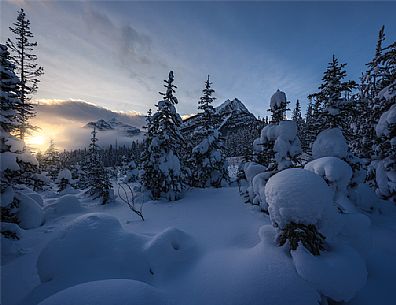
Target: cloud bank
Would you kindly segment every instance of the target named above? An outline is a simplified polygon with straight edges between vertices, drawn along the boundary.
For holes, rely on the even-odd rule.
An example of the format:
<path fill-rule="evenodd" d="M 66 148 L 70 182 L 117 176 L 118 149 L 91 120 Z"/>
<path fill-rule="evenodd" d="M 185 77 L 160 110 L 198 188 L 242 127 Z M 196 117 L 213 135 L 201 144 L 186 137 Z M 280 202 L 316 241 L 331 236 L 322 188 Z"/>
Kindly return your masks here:
<path fill-rule="evenodd" d="M 33 150 L 46 150 L 50 139 L 53 139 L 56 145 L 60 149 L 67 149 L 67 150 L 87 147 L 89 143 L 91 129 L 84 127 L 89 122 L 101 119 L 108 120 L 115 118 L 117 120 L 141 129 L 145 124 L 145 116 L 135 112 L 117 112 L 84 101 L 66 100 L 40 100 L 35 107 L 37 115 L 32 121 L 34 125 L 38 126 L 39 130 L 32 134 L 33 141 L 28 141 Z M 133 138 L 123 136 L 114 131 L 98 132 L 99 144 L 102 146 L 115 145 L 116 141 L 118 145 L 130 145 L 132 141 L 141 137 L 141 135 Z M 40 137 L 45 139 L 44 143 L 40 143 L 34 144 L 34 137 Z"/>

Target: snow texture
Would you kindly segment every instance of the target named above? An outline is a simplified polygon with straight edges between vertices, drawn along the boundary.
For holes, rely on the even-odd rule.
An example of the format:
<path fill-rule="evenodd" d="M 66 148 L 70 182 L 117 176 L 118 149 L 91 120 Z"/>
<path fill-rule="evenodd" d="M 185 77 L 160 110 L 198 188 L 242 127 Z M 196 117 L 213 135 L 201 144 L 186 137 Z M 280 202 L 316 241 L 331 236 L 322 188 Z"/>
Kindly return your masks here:
<path fill-rule="evenodd" d="M 322 157 L 337 157 L 341 159 L 347 157 L 348 150 L 348 146 L 340 128 L 333 128 L 332 129 L 328 129 L 321 132 L 318 135 L 312 146 L 312 155 L 315 160 Z"/>
<path fill-rule="evenodd" d="M 336 193 L 341 193 L 346 194 L 348 185 L 350 183 L 352 176 L 352 170 L 350 166 L 344 161 L 336 157 L 323 157 L 318 159 L 317 159 L 310 162 L 305 165 L 304 169 L 311 171 L 322 177 L 334 191 Z"/>
<path fill-rule="evenodd" d="M 83 211 L 83 209 L 79 200 L 77 197 L 70 194 L 68 194 L 61 197 L 56 201 L 55 206 L 55 211 L 58 216 L 76 213 Z"/>
<path fill-rule="evenodd" d="M 287 169 L 278 173 L 271 177 L 265 187 L 265 196 L 268 203 L 270 216 L 271 220 L 275 226 L 279 226 L 281 229 L 291 222 L 305 224 L 316 224 L 322 217 L 323 212 L 327 206 L 332 205 L 332 197 L 330 189 L 322 178 L 312 172 L 302 169 L 296 169 Z"/>
<path fill-rule="evenodd" d="M 66 289 L 55 294 L 38 304 L 41 305 L 74 305 L 78 304 L 95 305 L 166 305 L 171 303 L 166 300 L 166 296 L 157 289 L 145 283 L 133 280 L 125 279 L 107 279 L 109 280 L 94 281 L 77 285 Z"/>
<path fill-rule="evenodd" d="M 322 294 L 338 302 L 349 300 L 366 284 L 367 272 L 364 260 L 358 254 L 354 249 L 345 245 L 333 246 L 330 251 L 325 252 L 318 256 L 313 256 L 303 247 L 299 247 L 294 251 L 290 251 L 298 273 L 301 277 L 311 284 Z"/>
<path fill-rule="evenodd" d="M 24 229 L 31 229 L 36 228 L 42 225 L 44 220 L 44 214 L 42 209 L 39 204 L 35 200 L 28 196 L 19 192 L 15 192 L 16 197 L 19 201 L 18 219 L 20 220 L 19 226 Z"/>

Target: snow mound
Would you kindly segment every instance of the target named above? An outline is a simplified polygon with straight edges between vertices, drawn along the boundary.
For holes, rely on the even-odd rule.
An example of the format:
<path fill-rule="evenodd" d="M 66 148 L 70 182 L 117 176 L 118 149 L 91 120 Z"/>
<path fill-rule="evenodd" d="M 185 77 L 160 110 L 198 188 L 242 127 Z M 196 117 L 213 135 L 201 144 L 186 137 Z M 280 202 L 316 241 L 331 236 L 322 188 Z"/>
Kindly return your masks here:
<path fill-rule="evenodd" d="M 52 280 L 68 280 L 76 283 L 113 277 L 120 278 L 130 278 L 144 281 L 148 281 L 150 277 L 149 266 L 141 251 L 143 240 L 139 236 L 126 233 L 122 228 L 118 220 L 114 217 L 106 214 L 96 213 L 79 216 L 60 232 L 60 236 L 50 241 L 42 251 L 38 259 L 37 266 L 38 274 L 42 282 L 46 282 Z"/>
<path fill-rule="evenodd" d="M 60 180 L 64 179 L 68 181 L 72 181 L 72 175 L 69 169 L 64 169 L 60 171 L 57 178 L 57 181 L 62 181 Z"/>
<path fill-rule="evenodd" d="M 145 247 L 146 256 L 150 262 L 151 272 L 158 277 L 173 277 L 183 269 L 183 266 L 188 266 L 194 259 L 197 255 L 197 249 L 195 241 L 188 235 L 186 233 L 175 228 L 168 228 L 161 232 L 148 241 Z"/>
<path fill-rule="evenodd" d="M 66 289 L 55 294 L 39 303 L 39 305 L 74 305 L 79 304 L 94 305 L 161 305 L 170 304 L 162 293 L 153 287 L 142 282 L 125 279 L 110 279 L 106 280 L 96 281 L 85 283 L 72 287 Z"/>
<path fill-rule="evenodd" d="M 147 283 L 160 280 L 168 281 L 164 278 L 171 279 L 193 261 L 197 255 L 195 241 L 184 232 L 171 228 L 167 229 L 151 238 L 145 236 L 127 232 L 121 226 L 117 218 L 106 214 L 98 213 L 92 213 L 79 216 L 63 229 L 58 236 L 48 243 L 39 256 L 37 263 L 37 270 L 42 284 L 51 280 L 51 285 L 56 286 L 58 291 L 72 285 L 84 282 L 115 278 L 133 279 Z"/>
<path fill-rule="evenodd" d="M 322 294 L 338 302 L 347 301 L 353 298 L 356 293 L 365 285 L 367 277 L 367 272 L 365 263 L 355 250 L 345 245 L 333 247 L 330 252 L 324 252 L 319 256 L 313 256 L 303 247 L 298 247 L 296 251 L 290 251 L 297 271 L 300 276 L 315 287 Z"/>
<path fill-rule="evenodd" d="M 346 193 L 348 184 L 350 183 L 352 176 L 352 170 L 350 166 L 344 161 L 336 157 L 323 157 L 318 159 L 317 159 L 310 162 L 305 165 L 304 169 L 315 173 L 323 178 L 333 190 L 337 193 Z"/>
<path fill-rule="evenodd" d="M 331 128 L 333 129 L 328 129 L 321 132 L 318 135 L 312 146 L 312 155 L 315 160 L 322 157 L 331 157 L 346 158 L 348 150 L 348 146 L 342 132 L 339 128 Z"/>
<path fill-rule="evenodd" d="M 61 197 L 56 201 L 55 206 L 55 211 L 57 215 L 64 215 L 76 213 L 83 211 L 83 209 L 79 200 L 77 197 L 69 194 Z"/>
<path fill-rule="evenodd" d="M 330 189 L 322 178 L 312 172 L 302 169 L 287 169 L 276 174 L 270 178 L 265 187 L 265 195 L 269 208 L 268 208 L 271 220 L 275 226 L 283 228 L 289 223 L 315 224 L 321 219 L 324 209 L 332 204 L 332 195 Z"/>
<path fill-rule="evenodd" d="M 265 186 L 267 182 L 271 175 L 271 173 L 269 172 L 264 172 L 258 174 L 254 177 L 252 182 L 253 200 L 253 204 L 258 205 L 260 205 L 262 209 L 267 210 L 268 210 L 268 204 L 265 197 Z"/>
<path fill-rule="evenodd" d="M 247 162 L 244 167 L 244 172 L 247 180 L 249 184 L 251 184 L 254 177 L 258 174 L 266 171 L 266 167 L 260 164 L 253 162 Z"/>
<path fill-rule="evenodd" d="M 374 210 L 378 207 L 379 207 L 380 200 L 379 199 L 375 193 L 369 185 L 365 184 L 361 183 L 363 184 L 359 184 L 349 192 L 349 196 L 353 203 L 358 207 L 363 210 L 367 212 L 370 212 Z"/>
<path fill-rule="evenodd" d="M 35 192 L 30 192 L 32 193 L 26 193 L 26 195 L 35 201 L 42 207 L 44 206 L 44 202 L 43 199 L 40 194 L 39 194 Z"/>
<path fill-rule="evenodd" d="M 20 222 L 19 226 L 24 229 L 31 229 L 36 228 L 42 225 L 44 221 L 44 214 L 42 209 L 39 204 L 35 200 L 28 196 L 19 192 L 14 195 L 19 201 L 19 208 L 17 216 Z"/>

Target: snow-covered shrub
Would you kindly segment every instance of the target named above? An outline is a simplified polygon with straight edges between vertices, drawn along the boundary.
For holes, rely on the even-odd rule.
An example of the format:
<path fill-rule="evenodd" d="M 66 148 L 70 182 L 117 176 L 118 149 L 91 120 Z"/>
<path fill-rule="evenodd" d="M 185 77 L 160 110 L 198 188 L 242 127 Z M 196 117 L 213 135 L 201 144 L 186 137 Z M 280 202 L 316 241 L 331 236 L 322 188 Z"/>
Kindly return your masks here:
<path fill-rule="evenodd" d="M 337 157 L 341 159 L 346 158 L 348 154 L 348 146 L 344 136 L 340 128 L 331 128 L 333 129 L 328 129 L 321 132 L 318 135 L 312 146 L 312 155 L 313 159 L 317 159 L 323 157 Z"/>
<path fill-rule="evenodd" d="M 265 188 L 266 199 L 268 203 L 270 216 L 273 224 L 278 229 L 277 244 L 282 245 L 287 243 L 291 250 L 291 255 L 298 274 L 315 288 L 324 297 L 337 301 L 348 301 L 364 286 L 368 273 L 361 253 L 367 251 L 367 241 L 368 229 L 370 222 L 367 217 L 361 214 L 341 214 L 337 212 L 333 204 L 332 191 L 323 179 L 315 173 L 305 169 L 286 169 L 270 178 Z M 308 167 L 316 168 L 312 164 Z"/>
<path fill-rule="evenodd" d="M 62 192 L 66 191 L 71 188 L 74 183 L 74 180 L 72 179 L 72 175 L 69 169 L 64 169 L 60 171 L 56 180 L 57 181 L 55 181 L 58 187 L 58 193 L 62 193 Z"/>
<path fill-rule="evenodd" d="M 1 140 L 0 147 L 0 154 L 1 164 L 0 168 L 1 180 L 1 222 L 5 222 L 19 224 L 22 228 L 27 229 L 34 228 L 41 225 L 43 221 L 43 213 L 39 204 L 34 200 L 23 194 L 24 185 L 32 180 L 32 176 L 38 165 L 37 161 L 33 156 L 26 148 L 24 142 L 12 136 L 7 132 L 0 128 L 0 136 Z"/>
<path fill-rule="evenodd" d="M 297 157 L 301 152 L 301 143 L 297 136 L 297 126 L 295 121 L 281 121 L 277 124 L 270 124 L 264 127 L 262 131 L 259 140 L 255 142 L 255 151 L 258 156 L 258 159 L 267 167 L 269 171 L 279 171 L 297 164 Z"/>
<path fill-rule="evenodd" d="M 316 226 L 321 219 L 326 208 L 332 204 L 332 197 L 331 192 L 324 180 L 317 175 L 309 171 L 302 169 L 288 169 L 278 173 L 271 177 L 265 187 L 265 194 L 271 220 L 274 226 L 280 229 L 280 233 L 278 237 L 278 242 L 282 244 L 287 240 L 291 243 L 290 246 L 295 247 L 298 243 L 294 244 L 294 240 L 301 241 L 308 249 L 312 254 L 317 255 L 322 248 L 317 246 L 323 244 L 324 237 L 317 230 Z"/>
<path fill-rule="evenodd" d="M 133 183 L 137 181 L 139 177 L 139 170 L 134 160 L 133 160 L 129 162 L 126 169 L 126 173 L 123 180 L 124 183 Z"/>
<path fill-rule="evenodd" d="M 344 161 L 336 157 L 322 157 L 306 164 L 304 168 L 309 171 L 311 171 L 322 177 L 333 190 L 335 194 L 346 194 L 348 186 L 351 180 L 352 176 L 352 170 L 350 166 Z"/>
<path fill-rule="evenodd" d="M 330 189 L 322 178 L 312 172 L 302 169 L 287 169 L 271 177 L 265 187 L 265 194 L 269 207 L 270 216 L 273 225 L 282 229 L 289 223 L 316 224 L 321 218 L 325 207 L 332 205 L 332 197 Z"/>

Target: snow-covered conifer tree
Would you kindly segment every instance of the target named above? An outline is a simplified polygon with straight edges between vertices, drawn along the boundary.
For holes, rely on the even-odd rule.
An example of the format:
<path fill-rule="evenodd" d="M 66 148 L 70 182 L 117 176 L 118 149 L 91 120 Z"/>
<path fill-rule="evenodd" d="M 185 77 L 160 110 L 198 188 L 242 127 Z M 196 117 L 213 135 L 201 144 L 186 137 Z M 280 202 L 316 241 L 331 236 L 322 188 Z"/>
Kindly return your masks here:
<path fill-rule="evenodd" d="M 20 123 L 20 118 L 17 110 L 21 103 L 20 99 L 18 95 L 18 86 L 20 82 L 18 77 L 14 73 L 15 66 L 11 63 L 10 58 L 10 54 L 6 46 L 0 44 L 0 88 L 1 92 L 0 99 L 1 103 L 0 107 L 1 111 L 1 125 L 2 129 L 6 132 L 14 132 Z"/>
<path fill-rule="evenodd" d="M 58 187 L 58 193 L 61 193 L 71 188 L 74 183 L 74 181 L 72 178 L 72 174 L 70 170 L 68 169 L 64 169 L 60 171 L 56 180 L 57 181 L 55 181 Z"/>
<path fill-rule="evenodd" d="M 222 151 L 223 145 L 220 133 L 215 126 L 215 108 L 211 105 L 216 98 L 211 95 L 215 92 L 211 87 L 211 83 L 208 75 L 203 91 L 203 95 L 200 99 L 198 109 L 202 110 L 201 117 L 201 121 L 198 127 L 194 132 L 193 137 L 199 139 L 197 144 L 192 150 L 192 155 L 190 161 L 192 166 L 191 183 L 193 186 L 200 187 L 207 187 L 209 186 L 220 187 L 229 180 L 228 173 L 228 166 L 226 160 Z"/>
<path fill-rule="evenodd" d="M 315 116 L 317 133 L 329 128 L 340 127 L 345 132 L 349 132 L 349 117 L 352 105 L 350 98 L 351 91 L 356 87 L 355 81 L 342 81 L 346 76 L 346 72 L 344 69 L 347 64 L 340 64 L 333 54 L 332 60 L 329 64 L 322 78 L 323 82 L 319 87 L 319 92 L 310 95 L 309 98 L 316 98 L 317 118 Z"/>
<path fill-rule="evenodd" d="M 18 87 L 18 94 L 21 101 L 17 109 L 20 119 L 20 123 L 16 130 L 20 138 L 23 139 L 26 133 L 36 128 L 30 124 L 29 119 L 35 115 L 33 105 L 30 103 L 31 95 L 37 91 L 39 78 L 44 72 L 43 68 L 37 66 L 37 56 L 31 52 L 37 46 L 37 42 L 31 42 L 30 39 L 33 38 L 33 34 L 30 29 L 30 20 L 27 18 L 23 8 L 18 13 L 17 21 L 14 23 L 14 27 L 10 27 L 11 32 L 15 35 L 15 40 L 7 39 L 7 45 L 13 54 L 12 61 L 15 65 L 19 75 L 20 83 Z"/>
<path fill-rule="evenodd" d="M 297 126 L 297 135 L 301 142 L 304 137 L 303 133 L 305 128 L 305 123 L 303 118 L 302 117 L 301 108 L 299 100 L 298 101 L 297 99 L 295 108 L 293 110 L 292 116 L 292 120 L 296 122 Z"/>
<path fill-rule="evenodd" d="M 50 177 L 51 177 L 54 182 L 57 177 L 60 169 L 60 159 L 59 152 L 56 148 L 55 143 L 53 139 L 51 139 L 50 142 L 49 146 L 45 152 L 44 156 L 41 158 L 40 169 L 45 172 L 47 172 Z"/>
<path fill-rule="evenodd" d="M 95 198 L 100 198 L 103 204 L 108 203 L 113 197 L 113 191 L 111 182 L 108 174 L 104 166 L 102 161 L 99 156 L 99 147 L 97 143 L 98 140 L 96 136 L 96 129 L 95 126 L 92 132 L 91 142 L 89 146 L 89 161 L 87 171 L 88 181 L 89 187 L 86 193 Z"/>
<path fill-rule="evenodd" d="M 159 94 L 163 95 L 163 99 L 157 103 L 157 112 L 147 118 L 147 128 L 146 147 L 142 157 L 142 164 L 143 170 L 142 183 L 153 199 L 164 198 L 168 200 L 177 200 L 181 198 L 185 185 L 185 168 L 183 168 L 182 151 L 184 144 L 184 139 L 180 131 L 180 127 L 182 120 L 180 116 L 176 111 L 175 104 L 179 103 L 174 95 L 176 86 L 173 85 L 174 77 L 173 71 L 170 70 L 168 80 L 164 80 L 165 84 L 166 92 Z"/>

